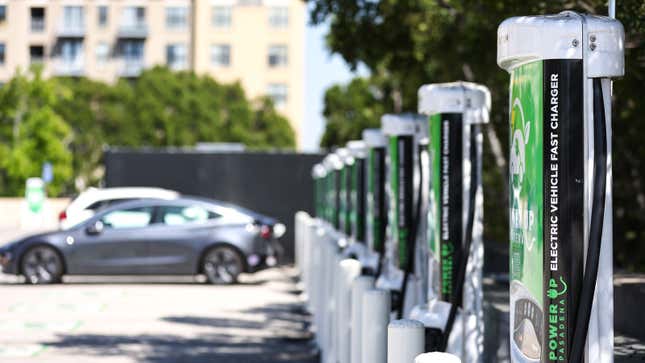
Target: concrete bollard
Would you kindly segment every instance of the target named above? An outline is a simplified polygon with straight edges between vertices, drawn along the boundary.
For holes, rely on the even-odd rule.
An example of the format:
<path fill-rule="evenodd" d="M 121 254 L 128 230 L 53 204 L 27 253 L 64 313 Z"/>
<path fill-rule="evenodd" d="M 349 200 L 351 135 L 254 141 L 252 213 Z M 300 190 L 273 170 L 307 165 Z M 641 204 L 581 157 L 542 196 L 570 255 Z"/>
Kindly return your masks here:
<path fill-rule="evenodd" d="M 429 353 L 424 353 L 419 355 L 415 358 L 414 363 L 461 363 L 461 359 L 453 354 L 440 352 L 431 352 Z"/>
<path fill-rule="evenodd" d="M 352 259 L 343 259 L 339 264 L 339 277 L 338 284 L 336 288 L 336 311 L 337 313 L 335 317 L 337 325 L 337 355 L 339 363 L 350 363 L 350 357 L 351 323 L 351 299 L 352 285 L 354 281 L 361 273 L 361 265 L 359 261 Z"/>
<path fill-rule="evenodd" d="M 415 358 L 424 352 L 424 343 L 425 331 L 423 323 L 415 320 L 405 319 L 392 321 L 388 326 L 387 343 L 387 363 L 407 363 L 414 362 Z"/>
<path fill-rule="evenodd" d="M 361 363 L 361 357 L 362 313 L 363 307 L 362 301 L 364 292 L 374 287 L 375 279 L 371 276 L 360 276 L 354 280 L 351 292 L 351 328 L 350 361 L 352 363 Z"/>
<path fill-rule="evenodd" d="M 387 363 L 387 346 L 388 340 L 387 333 L 391 310 L 391 299 L 390 292 L 386 290 L 372 289 L 364 292 L 362 300 L 361 341 L 361 363 Z"/>

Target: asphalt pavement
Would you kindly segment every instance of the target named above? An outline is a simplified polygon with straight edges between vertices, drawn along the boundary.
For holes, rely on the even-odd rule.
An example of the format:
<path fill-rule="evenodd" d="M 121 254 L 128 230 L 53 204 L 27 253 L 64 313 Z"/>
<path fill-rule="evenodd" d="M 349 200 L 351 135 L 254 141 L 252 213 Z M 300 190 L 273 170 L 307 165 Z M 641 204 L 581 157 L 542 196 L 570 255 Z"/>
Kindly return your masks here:
<path fill-rule="evenodd" d="M 287 268 L 275 268 L 252 275 L 242 276 L 241 283 L 231 286 L 211 286 L 189 278 L 164 277 L 146 278 L 126 277 L 112 278 L 96 277 L 68 278 L 64 284 L 48 286 L 30 286 L 22 284 L 18 278 L 4 275 L 0 277 L 0 362 L 93 363 L 120 363 L 143 362 L 157 363 L 210 362 L 286 362 L 303 363 L 316 362 L 316 351 L 308 331 L 309 317 L 304 313 L 295 288 L 293 269 Z"/>

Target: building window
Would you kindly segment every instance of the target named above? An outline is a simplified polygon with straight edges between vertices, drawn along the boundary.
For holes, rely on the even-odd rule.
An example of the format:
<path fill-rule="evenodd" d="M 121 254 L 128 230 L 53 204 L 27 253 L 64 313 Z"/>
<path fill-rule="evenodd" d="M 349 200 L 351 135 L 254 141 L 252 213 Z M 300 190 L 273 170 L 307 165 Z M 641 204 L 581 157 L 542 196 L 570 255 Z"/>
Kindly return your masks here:
<path fill-rule="evenodd" d="M 30 10 L 30 28 L 32 32 L 43 32 L 45 28 L 45 9 L 41 7 L 31 7 Z"/>
<path fill-rule="evenodd" d="M 182 7 L 166 7 L 166 27 L 169 29 L 186 29 L 188 26 L 188 8 L 184 6 Z"/>
<path fill-rule="evenodd" d="M 104 5 L 100 5 L 102 6 L 98 6 L 98 25 L 101 27 L 106 27 L 108 24 L 108 7 Z"/>
<path fill-rule="evenodd" d="M 213 6 L 212 11 L 212 23 L 214 27 L 219 28 L 229 28 L 232 23 L 232 8 L 229 6 Z"/>
<path fill-rule="evenodd" d="M 82 74 L 84 65 L 83 43 L 82 39 L 60 39 L 55 48 L 55 54 L 58 59 L 55 63 L 56 73 L 67 75 L 78 75 Z"/>
<path fill-rule="evenodd" d="M 187 55 L 187 48 L 185 44 L 171 44 L 166 47 L 166 63 L 168 67 L 174 70 L 183 70 L 187 69 L 188 62 Z"/>
<path fill-rule="evenodd" d="M 217 44 L 211 46 L 211 61 L 212 65 L 220 67 L 226 67 L 230 66 L 231 62 L 231 49 L 230 45 L 224 44 Z"/>
<path fill-rule="evenodd" d="M 287 66 L 288 60 L 288 49 L 286 45 L 270 45 L 268 53 L 268 65 L 273 68 L 276 67 L 282 67 Z"/>
<path fill-rule="evenodd" d="M 287 94 L 288 92 L 287 85 L 282 83 L 270 83 L 267 88 L 267 95 L 273 100 L 274 104 L 277 108 L 284 108 L 286 104 L 288 96 Z"/>
<path fill-rule="evenodd" d="M 79 6 L 65 6 L 63 9 L 63 25 L 65 29 L 69 29 L 76 30 L 84 28 L 84 16 L 83 7 Z"/>
<path fill-rule="evenodd" d="M 6 21 L 7 15 L 7 9 L 6 5 L 0 5 L 0 22 L 2 22 Z"/>
<path fill-rule="evenodd" d="M 276 28 L 284 28 L 288 27 L 289 23 L 289 11 L 288 7 L 279 6 L 269 7 L 269 23 L 271 27 Z"/>
<path fill-rule="evenodd" d="M 144 45 L 144 40 L 122 40 L 120 50 L 121 50 L 120 54 L 126 62 L 135 63 L 139 62 L 143 63 Z"/>
<path fill-rule="evenodd" d="M 30 61 L 32 64 L 35 63 L 42 63 L 44 60 L 44 56 L 45 52 L 44 50 L 44 46 L 40 45 L 34 45 L 29 47 L 30 57 Z"/>
<path fill-rule="evenodd" d="M 131 6 L 123 9 L 122 18 L 122 24 L 124 28 L 130 28 L 134 29 L 145 28 L 145 7 L 137 7 Z"/>
<path fill-rule="evenodd" d="M 107 64 L 109 58 L 110 48 L 108 43 L 102 42 L 96 45 L 96 57 L 97 63 L 99 66 L 103 66 Z"/>
<path fill-rule="evenodd" d="M 6 52 L 6 48 L 4 43 L 0 43 L 0 65 L 4 65 L 5 63 Z"/>

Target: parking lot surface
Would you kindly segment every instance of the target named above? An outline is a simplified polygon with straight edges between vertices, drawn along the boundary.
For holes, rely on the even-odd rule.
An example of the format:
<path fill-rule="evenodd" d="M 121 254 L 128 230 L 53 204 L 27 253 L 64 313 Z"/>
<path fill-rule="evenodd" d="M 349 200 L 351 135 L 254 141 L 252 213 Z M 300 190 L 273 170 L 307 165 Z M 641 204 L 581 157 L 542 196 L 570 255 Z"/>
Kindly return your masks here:
<path fill-rule="evenodd" d="M 0 362 L 44 362 L 48 363 L 71 362 L 96 363 L 164 362 L 316 362 L 314 345 L 307 332 L 308 316 L 303 313 L 293 281 L 293 270 L 286 268 L 275 268 L 253 275 L 243 276 L 240 284 L 229 286 L 212 286 L 197 282 L 192 278 L 110 278 L 96 277 L 66 279 L 66 284 L 50 286 L 28 286 L 20 283 L 19 279 L 4 275 L 0 277 Z"/>

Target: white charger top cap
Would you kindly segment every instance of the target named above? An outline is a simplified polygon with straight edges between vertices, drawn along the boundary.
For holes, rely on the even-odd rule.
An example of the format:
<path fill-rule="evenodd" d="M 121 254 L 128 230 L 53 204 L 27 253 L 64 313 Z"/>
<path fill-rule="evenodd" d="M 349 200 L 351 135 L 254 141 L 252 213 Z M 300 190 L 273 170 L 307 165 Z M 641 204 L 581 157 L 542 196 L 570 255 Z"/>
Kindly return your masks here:
<path fill-rule="evenodd" d="M 343 147 L 336 149 L 335 154 L 338 156 L 341 163 L 349 163 L 353 162 L 353 158 L 351 153 L 349 149 L 344 147 Z"/>
<path fill-rule="evenodd" d="M 323 162 L 324 168 L 325 166 L 326 171 L 339 170 L 343 167 L 343 164 L 340 158 L 337 154 L 333 153 L 329 154 L 324 158 Z"/>
<path fill-rule="evenodd" d="M 423 125 L 427 119 L 416 114 L 386 114 L 381 117 L 381 127 L 383 134 L 387 136 L 402 135 L 418 135 L 424 131 Z"/>
<path fill-rule="evenodd" d="M 622 24 L 615 19 L 603 16 L 589 15 L 583 15 L 570 11 L 566 11 L 555 15 L 526 16 L 509 18 L 502 22 L 498 28 L 497 41 L 497 62 L 499 66 L 509 72 L 521 65 L 539 60 L 554 59 L 584 59 L 586 77 L 616 77 L 624 75 L 624 30 Z"/>
<path fill-rule="evenodd" d="M 350 154 L 354 157 L 362 158 L 366 157 L 367 153 L 367 147 L 365 143 L 361 140 L 352 140 L 347 143 L 346 147 L 349 151 Z"/>
<path fill-rule="evenodd" d="M 365 129 L 362 133 L 362 138 L 365 143 L 367 147 L 371 148 L 380 147 L 385 147 L 387 144 L 387 139 L 380 129 Z"/>
<path fill-rule="evenodd" d="M 327 173 L 325 167 L 320 163 L 318 163 L 314 165 L 312 169 L 312 177 L 316 179 L 319 178 L 323 178 L 326 174 Z"/>
<path fill-rule="evenodd" d="M 454 82 L 448 83 L 429 84 L 421 86 L 418 91 L 419 104 L 418 102 L 419 113 L 430 115 L 440 113 L 462 113 L 466 114 L 465 121 L 472 123 L 485 123 L 489 121 L 489 116 L 491 105 L 491 99 L 490 92 L 487 87 L 479 84 L 468 82 Z"/>

